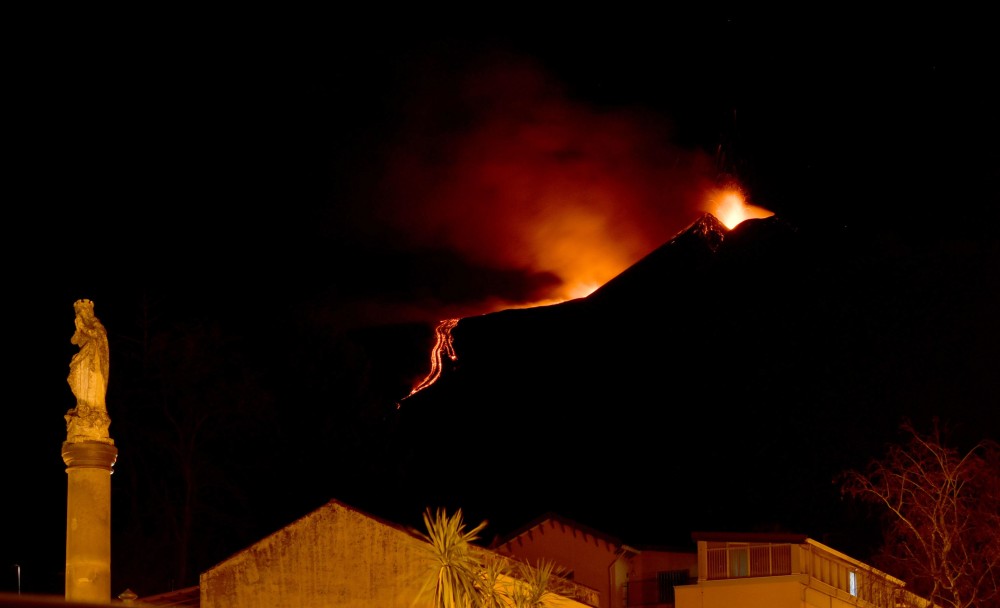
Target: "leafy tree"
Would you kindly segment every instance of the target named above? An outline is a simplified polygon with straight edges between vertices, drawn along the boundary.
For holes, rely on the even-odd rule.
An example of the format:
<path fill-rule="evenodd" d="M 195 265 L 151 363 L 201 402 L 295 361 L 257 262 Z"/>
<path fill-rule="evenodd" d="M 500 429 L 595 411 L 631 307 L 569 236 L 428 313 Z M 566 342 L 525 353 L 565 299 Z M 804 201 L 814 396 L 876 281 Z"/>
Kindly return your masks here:
<path fill-rule="evenodd" d="M 1000 444 L 985 439 L 964 453 L 946 444 L 946 432 L 935 419 L 931 433 L 921 435 L 908 420 L 900 426 L 907 438 L 903 444 L 890 445 L 884 458 L 872 461 L 864 471 L 853 470 L 843 473 L 839 479 L 844 495 L 878 507 L 886 521 L 881 552 L 872 559 L 876 565 L 906 581 L 910 590 L 937 605 L 953 608 L 984 608 L 1000 606 Z"/>

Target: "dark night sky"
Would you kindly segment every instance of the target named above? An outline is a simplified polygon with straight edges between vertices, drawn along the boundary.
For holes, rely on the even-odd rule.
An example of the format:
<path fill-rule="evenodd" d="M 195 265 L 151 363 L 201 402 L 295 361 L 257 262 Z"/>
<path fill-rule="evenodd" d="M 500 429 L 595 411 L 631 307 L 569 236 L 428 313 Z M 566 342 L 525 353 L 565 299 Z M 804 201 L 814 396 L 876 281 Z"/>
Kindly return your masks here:
<path fill-rule="evenodd" d="M 66 384 L 75 298 L 89 297 L 112 336 L 111 391 L 130 367 L 144 309 L 167 334 L 181 321 L 223 328 L 197 337 L 195 351 L 226 352 L 220 342 L 235 346 L 233 381 L 267 386 L 261 421 L 311 399 L 329 399 L 348 369 L 323 369 L 342 330 L 460 316 L 563 297 L 574 280 L 606 281 L 700 216 L 704 191 L 725 173 L 740 181 L 750 201 L 800 225 L 875 231 L 904 251 L 931 249 L 944 242 L 993 255 L 981 267 L 997 269 L 995 62 L 980 34 L 981 15 L 763 14 L 719 8 L 695 14 L 630 11 L 543 14 L 504 7 L 505 15 L 479 15 L 458 23 L 454 13 L 282 15 L 134 15 L 131 26 L 109 27 L 98 17 L 22 21 L 8 81 L 9 176 L 4 309 L 14 332 L 2 455 L 13 473 L 2 501 L 6 530 L 0 538 L 0 591 L 14 588 L 13 563 L 23 563 L 26 589 L 60 592 L 58 570 L 64 549 L 65 479 L 59 449 L 72 397 Z M 266 533 L 339 493 L 317 484 L 256 525 Z M 109 394 L 112 438 L 128 446 L 126 412 Z M 998 395 L 982 395 L 995 418 Z M 244 419 L 232 433 L 256 433 Z M 996 349 L 983 350 L 984 362 L 997 361 Z"/>

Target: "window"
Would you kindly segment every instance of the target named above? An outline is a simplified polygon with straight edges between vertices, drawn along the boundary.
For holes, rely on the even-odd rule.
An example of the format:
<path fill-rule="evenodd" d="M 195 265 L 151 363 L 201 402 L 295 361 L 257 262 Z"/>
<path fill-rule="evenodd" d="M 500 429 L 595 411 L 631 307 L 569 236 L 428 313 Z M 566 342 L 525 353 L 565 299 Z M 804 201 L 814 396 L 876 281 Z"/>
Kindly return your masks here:
<path fill-rule="evenodd" d="M 749 576 L 749 561 L 748 548 L 744 546 L 729 547 L 729 577 L 733 578 L 738 577 L 745 577 Z"/>
<path fill-rule="evenodd" d="M 849 591 L 850 595 L 857 597 L 858 593 L 857 576 L 857 572 L 853 571 L 850 571 L 848 576 L 849 580 Z"/>

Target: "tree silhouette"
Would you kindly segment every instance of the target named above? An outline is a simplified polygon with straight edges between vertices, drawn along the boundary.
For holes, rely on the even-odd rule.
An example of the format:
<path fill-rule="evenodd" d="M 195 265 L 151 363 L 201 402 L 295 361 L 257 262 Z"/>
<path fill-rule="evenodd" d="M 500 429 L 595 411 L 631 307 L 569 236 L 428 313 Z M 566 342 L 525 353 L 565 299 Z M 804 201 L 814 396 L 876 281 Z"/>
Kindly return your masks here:
<path fill-rule="evenodd" d="M 843 494 L 879 508 L 886 524 L 881 552 L 873 558 L 879 568 L 895 573 L 908 584 L 909 590 L 928 599 L 935 605 L 956 608 L 986 608 L 1000 606 L 1000 450 L 1000 445 L 990 440 L 983 440 L 964 453 L 946 444 L 946 431 L 936 419 L 929 434 L 923 435 L 907 420 L 900 425 L 908 439 L 903 443 L 889 446 L 885 457 L 870 463 L 866 470 L 849 470 L 839 477 Z"/>
<path fill-rule="evenodd" d="M 260 462 L 278 452 L 269 443 L 267 432 L 272 427 L 270 397 L 242 339 L 217 323 L 192 320 L 163 322 L 158 303 L 142 303 L 135 327 L 114 337 L 118 347 L 115 402 L 119 406 L 114 435 L 121 454 L 115 470 L 113 559 L 116 589 L 132 588 L 143 594 L 158 593 L 196 584 L 201 572 L 255 535 L 254 518 L 258 516 L 248 491 L 255 477 L 265 486 L 274 467 L 263 467 Z"/>

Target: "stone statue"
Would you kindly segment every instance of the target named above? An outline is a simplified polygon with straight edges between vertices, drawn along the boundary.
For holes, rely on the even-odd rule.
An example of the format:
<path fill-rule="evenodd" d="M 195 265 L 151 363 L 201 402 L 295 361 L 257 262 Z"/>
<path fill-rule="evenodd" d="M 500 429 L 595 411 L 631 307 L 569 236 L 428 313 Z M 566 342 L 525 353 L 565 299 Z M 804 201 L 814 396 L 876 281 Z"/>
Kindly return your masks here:
<path fill-rule="evenodd" d="M 109 345 L 105 328 L 95 315 L 93 301 L 81 298 L 74 303 L 76 329 L 71 339 L 72 344 L 79 346 L 80 350 L 72 357 L 67 381 L 76 400 L 76 407 L 68 411 L 65 417 L 67 424 L 67 442 L 98 441 L 113 444 L 108 431 L 110 423 L 105 401 L 109 374 Z"/>

